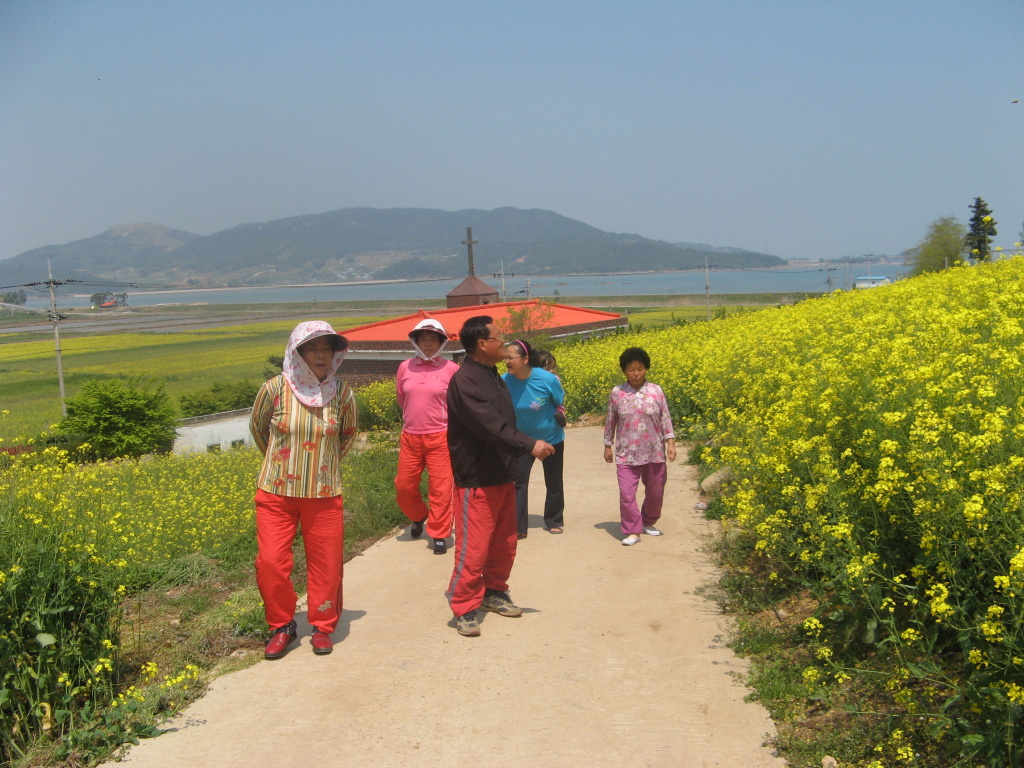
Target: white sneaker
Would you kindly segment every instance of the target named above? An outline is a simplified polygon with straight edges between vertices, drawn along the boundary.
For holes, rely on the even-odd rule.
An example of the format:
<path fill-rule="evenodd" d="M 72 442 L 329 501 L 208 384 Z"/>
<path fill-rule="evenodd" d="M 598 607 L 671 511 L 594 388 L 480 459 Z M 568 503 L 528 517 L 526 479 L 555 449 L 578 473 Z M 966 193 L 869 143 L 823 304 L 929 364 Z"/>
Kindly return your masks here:
<path fill-rule="evenodd" d="M 652 526 L 648 527 L 649 526 L 643 526 L 643 532 L 648 535 L 653 536 L 661 536 L 662 532 L 656 528 Z"/>
<path fill-rule="evenodd" d="M 623 546 L 632 546 L 639 543 L 640 539 L 638 535 L 633 534 L 628 536 L 621 542 Z"/>

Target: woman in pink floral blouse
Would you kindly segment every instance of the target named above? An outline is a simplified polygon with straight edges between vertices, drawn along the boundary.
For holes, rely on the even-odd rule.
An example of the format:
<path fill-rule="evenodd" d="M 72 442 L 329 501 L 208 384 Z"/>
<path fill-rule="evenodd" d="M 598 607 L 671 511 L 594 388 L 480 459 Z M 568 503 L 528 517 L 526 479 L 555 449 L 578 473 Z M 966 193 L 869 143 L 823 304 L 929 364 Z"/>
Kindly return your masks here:
<path fill-rule="evenodd" d="M 250 418 L 250 432 L 265 457 L 257 480 L 256 521 L 258 548 L 256 576 L 271 634 L 264 653 L 269 660 L 283 656 L 298 634 L 294 617 L 298 598 L 290 578 L 293 563 L 292 546 L 300 524 L 307 563 L 308 620 L 314 631 L 310 643 L 315 654 L 329 654 L 332 650 L 332 636 L 342 609 L 342 578 L 344 515 L 341 482 L 341 462 L 356 436 L 357 414 L 354 396 L 347 385 L 334 377 L 348 348 L 348 341 L 323 320 L 300 323 L 291 333 L 286 349 L 282 373 L 266 382 L 257 395 Z"/>
<path fill-rule="evenodd" d="M 604 458 L 607 463 L 615 462 L 619 489 L 621 531 L 624 535 L 622 546 L 632 546 L 639 542 L 641 532 L 653 536 L 661 536 L 661 531 L 655 527 L 661 515 L 667 472 L 666 459 L 674 462 L 676 455 L 674 431 L 664 393 L 658 385 L 646 381 L 646 374 L 651 365 L 649 356 L 643 348 L 629 347 L 620 355 L 619 364 L 628 381 L 614 387 L 610 393 L 604 433 Z M 636 498 L 638 486 L 642 480 L 646 492 L 642 508 L 638 507 Z"/>

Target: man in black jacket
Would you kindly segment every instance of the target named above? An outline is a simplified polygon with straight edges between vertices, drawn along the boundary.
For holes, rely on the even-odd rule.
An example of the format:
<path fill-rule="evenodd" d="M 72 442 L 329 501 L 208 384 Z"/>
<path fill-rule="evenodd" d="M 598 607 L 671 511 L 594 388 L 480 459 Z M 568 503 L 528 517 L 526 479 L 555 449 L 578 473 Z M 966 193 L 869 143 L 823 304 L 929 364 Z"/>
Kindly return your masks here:
<path fill-rule="evenodd" d="M 453 575 L 446 595 L 456 619 L 456 628 L 461 635 L 474 636 L 480 635 L 477 608 L 512 617 L 522 615 L 522 609 L 514 605 L 507 594 L 509 577 L 515 558 L 517 539 L 514 484 L 518 456 L 528 453 L 539 459 L 552 455 L 555 450 L 550 444 L 530 437 L 516 429 L 515 411 L 508 390 L 496 367 L 504 357 L 504 342 L 490 316 L 478 316 L 467 319 L 460 332 L 460 340 L 467 354 L 466 360 L 452 378 L 447 392 L 448 422 L 447 437 L 456 489 L 455 552 Z"/>

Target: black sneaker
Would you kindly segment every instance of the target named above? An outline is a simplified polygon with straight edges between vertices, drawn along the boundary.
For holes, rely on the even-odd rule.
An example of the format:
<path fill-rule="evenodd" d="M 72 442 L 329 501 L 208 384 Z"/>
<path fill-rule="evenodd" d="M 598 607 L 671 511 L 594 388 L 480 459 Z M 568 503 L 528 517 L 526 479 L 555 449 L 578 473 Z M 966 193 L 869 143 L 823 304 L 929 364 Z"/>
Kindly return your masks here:
<path fill-rule="evenodd" d="M 421 537 L 424 529 L 424 525 L 426 520 L 417 521 L 413 522 L 410 529 L 410 534 L 413 539 L 417 539 Z"/>
<path fill-rule="evenodd" d="M 433 538 L 433 553 L 436 555 L 443 555 L 447 553 L 447 548 L 445 539 Z"/>
<path fill-rule="evenodd" d="M 522 615 L 523 609 L 513 604 L 507 593 L 494 590 L 488 590 L 480 607 L 484 610 L 497 613 L 500 615 L 508 617 L 517 617 Z"/>
<path fill-rule="evenodd" d="M 465 614 L 456 618 L 456 628 L 459 634 L 465 636 L 477 636 L 481 635 L 476 610 L 471 610 Z"/>

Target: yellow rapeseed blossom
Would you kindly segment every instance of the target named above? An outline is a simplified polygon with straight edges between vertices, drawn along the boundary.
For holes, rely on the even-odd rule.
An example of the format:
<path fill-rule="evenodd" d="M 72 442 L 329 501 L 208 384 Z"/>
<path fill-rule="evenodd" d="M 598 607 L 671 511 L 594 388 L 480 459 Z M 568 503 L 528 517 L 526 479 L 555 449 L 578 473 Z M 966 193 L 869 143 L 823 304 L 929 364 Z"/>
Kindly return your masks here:
<path fill-rule="evenodd" d="M 160 562 L 196 552 L 202 552 L 247 533 L 253 527 L 253 484 L 260 460 L 259 453 L 248 448 L 217 454 L 194 453 L 182 456 L 158 456 L 146 461 L 122 460 L 100 464 L 76 464 L 65 451 L 48 448 L 39 453 L 18 455 L 8 470 L 11 494 L 22 519 L 28 524 L 52 530 L 61 539 L 60 552 L 119 570 L 131 563 Z M 89 586 L 100 586 L 92 579 Z"/>
<path fill-rule="evenodd" d="M 803 622 L 802 625 L 806 634 L 811 637 L 817 637 L 823 629 L 822 623 L 816 617 L 810 617 Z"/>
<path fill-rule="evenodd" d="M 558 351 L 570 411 L 602 413 L 610 387 L 622 379 L 615 361 L 624 347 L 641 346 L 652 356 L 649 378 L 664 387 L 680 433 L 692 430 L 715 448 L 701 454 L 713 467 L 728 465 L 737 479 L 721 500 L 772 573 L 792 575 L 797 583 L 828 584 L 832 604 L 884 624 L 898 616 L 904 630 L 889 626 L 885 637 L 897 644 L 919 644 L 933 623 L 960 638 L 964 648 L 988 647 L 1001 653 L 982 659 L 987 665 L 1010 665 L 1010 657 L 1024 657 L 1024 637 L 1011 630 L 1024 622 L 1024 550 L 1018 512 L 1024 505 L 1024 318 L 1024 258 L 1006 258 L 993 263 L 951 269 L 868 291 L 838 292 L 822 298 L 704 323 L 618 335 Z M 822 640 L 826 629 L 805 624 L 807 635 Z M 1024 687 L 1024 671 L 1013 666 L 1014 683 Z M 1006 609 L 1001 615 L 986 613 L 994 604 Z"/>
<path fill-rule="evenodd" d="M 900 637 L 904 642 L 912 644 L 920 641 L 922 637 L 920 631 L 915 628 L 906 628 L 900 635 Z"/>

